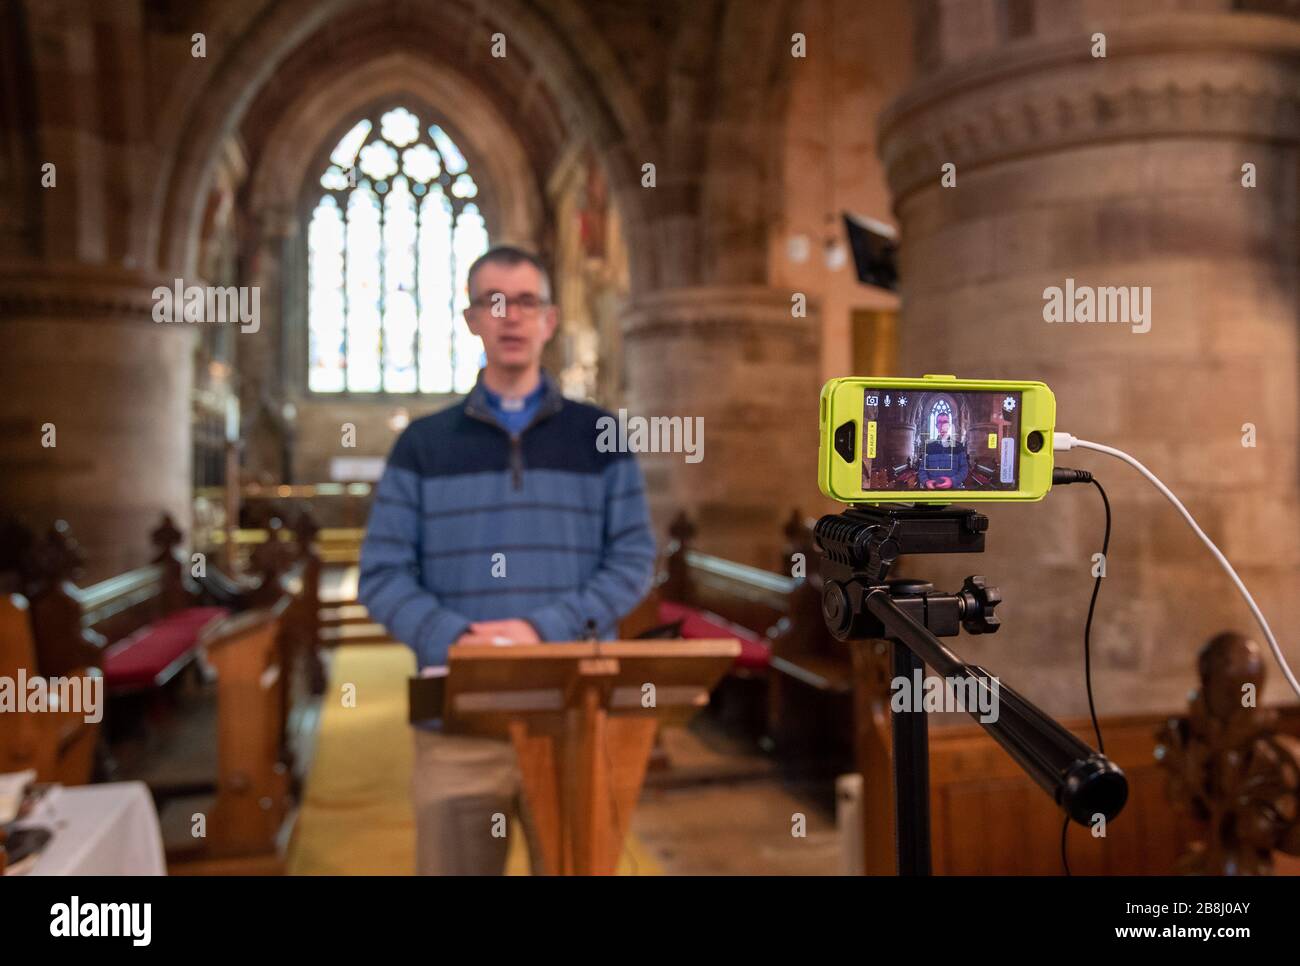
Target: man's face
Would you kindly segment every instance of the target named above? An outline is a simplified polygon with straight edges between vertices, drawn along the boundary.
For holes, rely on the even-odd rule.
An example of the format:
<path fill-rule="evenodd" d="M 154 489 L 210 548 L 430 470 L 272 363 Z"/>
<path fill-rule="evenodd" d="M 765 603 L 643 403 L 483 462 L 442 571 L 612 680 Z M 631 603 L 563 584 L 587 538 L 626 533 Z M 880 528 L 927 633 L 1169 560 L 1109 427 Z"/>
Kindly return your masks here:
<path fill-rule="evenodd" d="M 506 369 L 526 369 L 540 364 L 542 349 L 555 331 L 559 315 L 548 300 L 541 274 L 534 266 L 526 262 L 510 265 L 489 262 L 481 266 L 474 276 L 470 294 L 471 305 L 464 314 L 469 330 L 481 338 L 489 365 Z"/>
<path fill-rule="evenodd" d="M 949 436 L 950 422 L 948 415 L 941 414 L 936 417 L 936 425 L 940 438 L 946 438 Z"/>

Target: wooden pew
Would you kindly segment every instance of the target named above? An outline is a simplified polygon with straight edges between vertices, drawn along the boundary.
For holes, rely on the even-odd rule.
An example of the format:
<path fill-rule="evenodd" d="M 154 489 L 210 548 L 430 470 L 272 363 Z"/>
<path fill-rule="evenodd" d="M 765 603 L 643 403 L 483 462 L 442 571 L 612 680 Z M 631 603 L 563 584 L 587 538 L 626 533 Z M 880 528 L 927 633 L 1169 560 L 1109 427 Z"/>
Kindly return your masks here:
<path fill-rule="evenodd" d="M 777 573 L 696 551 L 691 547 L 697 529 L 683 512 L 670 525 L 668 550 L 652 597 L 652 607 L 661 622 L 683 615 L 682 607 L 705 612 L 750 633 L 740 635 L 750 661 L 740 663 L 716 694 L 721 704 L 740 702 L 752 706 L 738 715 L 753 734 L 769 737 L 778 755 L 812 770 L 848 769 L 852 762 L 852 674 L 848 651 L 827 633 L 821 614 L 819 560 L 808 523 L 796 510 L 785 526 L 786 548 Z M 644 606 L 637 610 L 638 624 L 646 622 Z M 794 568 L 795 554 L 803 554 L 800 568 Z M 726 629 L 700 627 L 701 634 Z M 744 693 L 746 681 L 759 684 Z"/>
<path fill-rule="evenodd" d="M 285 678 L 290 672 L 282 663 L 282 621 L 291 599 L 285 596 L 272 607 L 230 616 L 205 635 L 204 648 L 217 673 L 218 729 L 216 734 L 218 767 L 212 807 L 203 813 L 206 834 L 181 847 L 168 843 L 168 868 L 170 874 L 283 874 L 287 827 L 294 805 L 290 765 L 284 760 Z"/>
<path fill-rule="evenodd" d="M 210 565 L 199 583 L 207 600 L 236 612 L 271 606 L 282 596 L 289 594 L 291 602 L 283 616 L 279 642 L 288 651 L 282 656 L 286 667 L 294 668 L 301 664 L 307 672 L 312 692 L 322 694 L 325 684 L 325 675 L 320 653 L 321 606 L 320 599 L 321 559 L 318 546 L 320 529 L 309 509 L 300 506 L 292 531 L 286 529 L 278 516 L 266 521 L 264 539 L 254 544 L 249 559 L 251 574 L 233 575 Z"/>
<path fill-rule="evenodd" d="M 74 582 L 84 564 L 81 552 L 66 523 L 57 520 L 42 540 L 33 543 L 33 562 L 28 566 L 32 630 L 42 674 L 58 676 L 83 665 L 103 667 L 107 691 L 113 696 L 152 691 L 163 687 L 194 662 L 199 633 L 228 613 L 222 608 L 205 606 L 201 592 L 188 575 L 188 568 L 174 551 L 179 539 L 169 517 L 151 534 L 157 552 L 151 564 L 82 588 Z"/>
<path fill-rule="evenodd" d="M 301 517 L 294 540 L 280 540 L 278 526 L 272 532 L 276 539 L 253 553 L 254 574 L 238 577 L 218 576 L 216 583 L 205 583 L 192 577 L 190 564 L 180 551 L 184 536 L 166 513 L 150 536 L 156 552 L 150 564 L 82 588 L 75 583 L 84 562 L 80 550 L 66 523 L 58 520 L 39 541 L 20 528 L 12 532 L 26 553 L 10 563 L 9 581 L 30 593 L 30 616 L 37 661 L 42 675 L 62 675 L 84 666 L 105 667 L 106 688 L 113 698 L 152 693 L 166 686 L 197 659 L 202 632 L 216 624 L 231 611 L 270 606 L 288 597 L 279 642 L 286 650 L 284 666 L 293 667 L 306 658 L 313 682 L 323 677 L 315 661 L 319 561 L 311 544 L 315 524 Z M 149 631 L 159 627 L 170 636 L 166 659 L 141 674 L 138 664 L 117 680 L 111 672 L 114 661 L 123 658 L 123 649 L 149 643 Z M 212 586 L 239 590 L 214 599 Z M 220 574 L 215 565 L 205 561 L 205 578 Z M 282 686 L 288 688 L 290 676 L 286 675 Z"/>
<path fill-rule="evenodd" d="M 301 586 L 284 618 L 288 633 L 287 639 L 293 657 L 304 663 L 312 695 L 322 695 L 325 690 L 327 676 L 321 652 L 321 606 L 320 591 L 322 571 L 322 560 L 318 542 L 321 529 L 310 511 L 303 507 L 299 513 L 294 529 L 298 558 L 301 569 L 299 575 Z"/>
<path fill-rule="evenodd" d="M 294 541 L 278 541 L 255 557 L 256 577 L 232 579 L 242 592 L 228 601 L 240 608 L 270 602 L 231 616 L 225 608 L 202 607 L 205 594 L 179 551 L 182 536 L 169 517 L 152 533 L 156 554 L 150 565 L 81 589 L 75 582 L 83 558 L 66 524 L 58 523 L 41 541 L 17 535 L 27 555 L 2 574 L 6 586 L 23 586 L 34 591 L 35 606 L 25 610 L 18 595 L 0 600 L 0 674 L 12 664 L 31 667 L 48 676 L 80 673 L 112 654 L 108 641 L 130 636 L 187 609 L 213 615 L 194 628 L 195 646 L 139 687 L 118 689 L 118 697 L 143 693 L 168 683 L 202 654 L 216 674 L 215 771 L 211 782 L 152 789 L 161 807 L 174 795 L 215 794 L 211 807 L 204 812 L 205 834 L 168 851 L 173 872 L 273 873 L 283 871 L 283 850 L 295 789 L 287 722 L 297 667 L 314 654 L 318 601 L 319 561 L 313 550 L 314 525 L 309 518 L 299 519 Z M 6 719 L 0 723 L 0 768 L 37 766 L 42 780 L 84 781 L 89 774 L 97 728 L 74 727 L 66 716 L 28 715 L 43 731 L 34 742 L 29 729 L 20 731 Z"/>
<path fill-rule="evenodd" d="M 86 720 L 91 707 L 83 706 L 38 711 L 16 709 L 0 713 L 0 773 L 35 769 L 38 781 L 75 785 L 87 783 L 91 777 L 100 722 Z M 18 594 L 0 595 L 0 676 L 16 683 L 21 679 L 40 676 L 27 601 Z M 71 669 L 64 677 L 75 680 L 80 688 L 92 687 L 100 672 L 93 665 Z M 98 695 L 83 689 L 83 701 L 103 701 L 102 678 Z M 102 717 L 102 703 L 95 711 Z"/>
<path fill-rule="evenodd" d="M 297 687 L 305 673 L 313 689 L 324 687 L 315 647 L 320 564 L 313 544 L 317 529 L 309 513 L 301 512 L 292 533 L 277 518 L 266 522 L 267 539 L 255 546 L 250 556 L 251 574 L 230 576 L 209 565 L 199 592 L 236 612 L 206 630 L 200 642 L 208 663 L 216 671 L 217 725 L 217 766 L 211 806 L 205 813 L 206 835 L 180 844 L 168 842 L 168 868 L 172 874 L 281 874 L 284 870 L 284 851 L 302 776 L 296 769 L 288 715 L 299 695 Z M 162 539 L 177 560 L 181 534 L 169 531 Z"/>
<path fill-rule="evenodd" d="M 742 627 L 764 634 L 788 613 L 789 597 L 795 582 L 785 576 L 696 551 L 692 546 L 697 530 L 684 511 L 676 517 L 669 529 L 670 541 L 662 572 L 656 587 L 660 600 L 686 604 L 722 617 Z"/>
<path fill-rule="evenodd" d="M 321 564 L 315 543 L 319 528 L 308 510 L 300 507 L 293 531 L 286 529 L 278 517 L 265 521 L 266 538 L 254 546 L 249 558 L 251 573 L 230 575 L 210 564 L 198 582 L 204 596 L 236 613 L 273 609 L 277 619 L 276 644 L 280 717 L 277 733 L 278 759 L 288 771 L 295 794 L 302 777 L 295 770 L 287 714 L 299 696 L 294 689 L 305 674 L 307 689 L 316 696 L 324 692 L 325 674 L 319 652 L 319 589 Z M 179 546 L 181 534 L 169 533 L 166 539 L 171 546 Z"/>
<path fill-rule="evenodd" d="M 812 522 L 794 510 L 783 529 L 786 542 L 781 564 L 790 573 L 798 564 L 799 577 L 792 577 L 785 614 L 773 629 L 768 711 L 768 729 L 779 751 L 790 755 L 806 755 L 816 750 L 846 764 L 852 761 L 853 707 L 853 685 L 852 662 L 848 647 L 828 634 L 822 614 L 822 585 L 819 568 L 820 556 L 813 539 Z"/>
<path fill-rule="evenodd" d="M 736 637 L 741 643 L 742 651 L 731 671 L 714 690 L 709 712 L 731 728 L 757 741 L 766 733 L 770 652 L 769 633 L 785 613 L 790 581 L 784 577 L 692 549 L 697 528 L 683 511 L 670 524 L 666 553 L 648 601 L 635 610 L 633 624 L 650 619 L 673 636 L 688 638 Z"/>
<path fill-rule="evenodd" d="M 115 695 L 160 689 L 194 661 L 201 631 L 229 613 L 270 606 L 292 589 L 291 597 L 304 596 L 304 605 L 293 608 L 287 619 L 286 640 L 296 646 L 301 641 L 315 641 L 318 618 L 315 605 L 320 566 L 311 542 L 315 529 L 309 518 L 302 518 L 292 541 L 276 520 L 269 540 L 254 551 L 250 575 L 230 576 L 205 559 L 196 579 L 181 552 L 183 535 L 166 513 L 150 537 L 156 550 L 151 564 L 83 588 L 74 583 L 83 564 L 80 551 L 66 523 L 58 520 L 42 540 L 31 541 L 30 562 L 23 567 L 22 583 L 30 595 L 33 630 L 43 673 L 58 674 L 71 667 L 104 665 L 108 689 Z M 166 628 L 178 639 L 167 652 L 171 657 L 144 676 L 134 666 L 119 679 L 112 662 L 121 660 L 123 648 L 145 643 L 150 628 Z"/>
<path fill-rule="evenodd" d="M 271 605 L 281 594 L 280 579 L 290 573 L 297 564 L 294 548 L 288 541 L 288 534 L 280 520 L 276 517 L 267 526 L 268 538 L 254 547 L 249 559 L 250 573 L 227 572 L 209 561 L 201 574 L 195 578 L 205 599 L 214 604 L 238 612 Z M 182 537 L 177 531 L 175 541 L 178 546 Z"/>

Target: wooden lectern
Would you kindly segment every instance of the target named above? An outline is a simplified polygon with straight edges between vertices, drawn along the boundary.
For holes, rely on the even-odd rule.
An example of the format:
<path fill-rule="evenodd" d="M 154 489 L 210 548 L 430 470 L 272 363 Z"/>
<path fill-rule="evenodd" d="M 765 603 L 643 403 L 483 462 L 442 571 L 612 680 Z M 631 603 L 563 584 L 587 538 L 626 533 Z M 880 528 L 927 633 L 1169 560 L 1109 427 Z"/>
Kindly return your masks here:
<path fill-rule="evenodd" d="M 658 724 L 684 722 L 707 703 L 710 689 L 731 666 L 740 650 L 737 640 L 652 640 L 508 645 L 464 644 L 450 648 L 443 724 L 447 732 L 509 738 L 514 744 L 546 874 L 614 874 L 645 772 Z"/>

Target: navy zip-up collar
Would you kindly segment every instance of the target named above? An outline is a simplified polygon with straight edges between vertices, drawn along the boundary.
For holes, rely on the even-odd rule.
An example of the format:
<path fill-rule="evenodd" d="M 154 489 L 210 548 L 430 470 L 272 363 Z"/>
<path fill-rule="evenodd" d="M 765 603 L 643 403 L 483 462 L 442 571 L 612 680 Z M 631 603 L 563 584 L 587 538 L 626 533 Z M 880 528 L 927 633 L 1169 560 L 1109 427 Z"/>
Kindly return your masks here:
<path fill-rule="evenodd" d="M 510 444 L 510 462 L 512 485 L 515 490 L 522 490 L 524 465 L 521 441 L 523 435 L 545 419 L 556 414 L 564 407 L 564 397 L 545 369 L 541 371 L 540 376 L 545 390 L 532 419 L 518 434 L 512 434 L 498 420 L 488 404 L 486 396 L 487 389 L 483 384 L 483 370 L 480 370 L 476 383 L 466 399 L 464 411 L 466 415 L 495 427 L 508 436 Z"/>
<path fill-rule="evenodd" d="M 540 373 L 541 382 L 544 387 L 544 392 L 532 421 L 520 432 L 520 436 L 545 419 L 557 413 L 563 408 L 564 398 L 558 387 L 544 368 Z M 483 370 L 480 370 L 475 385 L 466 398 L 464 406 L 466 414 L 473 418 L 490 423 L 508 434 L 508 430 L 498 422 L 488 403 L 486 395 L 487 390 L 483 383 Z"/>

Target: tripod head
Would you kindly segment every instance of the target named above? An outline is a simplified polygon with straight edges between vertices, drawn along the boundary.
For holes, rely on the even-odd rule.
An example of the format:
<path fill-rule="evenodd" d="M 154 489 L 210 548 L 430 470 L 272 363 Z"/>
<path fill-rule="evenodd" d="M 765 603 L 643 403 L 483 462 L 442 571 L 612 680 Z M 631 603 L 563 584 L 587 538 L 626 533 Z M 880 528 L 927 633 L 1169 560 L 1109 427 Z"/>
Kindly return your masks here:
<path fill-rule="evenodd" d="M 930 616 L 931 631 L 939 636 L 954 636 L 957 632 L 954 622 L 971 634 L 996 633 L 1001 623 L 994 610 L 1001 601 L 1000 592 L 978 575 L 968 576 L 957 594 L 934 597 L 932 584 L 922 580 L 889 579 L 889 572 L 900 555 L 930 553 L 982 553 L 989 522 L 985 515 L 969 508 L 888 506 L 855 508 L 838 515 L 824 516 L 815 527 L 815 536 L 822 553 L 823 615 L 830 633 L 839 640 L 866 639 L 883 637 L 883 627 L 865 606 L 865 595 L 875 588 L 886 588 L 896 600 L 917 600 L 936 612 Z"/>
<path fill-rule="evenodd" d="M 998 709 L 995 720 L 976 719 L 1073 820 L 1088 826 L 1100 814 L 1108 821 L 1120 812 L 1127 798 L 1127 780 L 1119 768 L 984 669 L 964 662 L 938 639 L 967 633 L 994 633 L 1002 625 L 995 611 L 1003 598 L 981 575 L 969 575 L 956 593 L 938 593 L 924 580 L 888 578 L 891 569 L 901 555 L 983 552 L 989 521 L 985 515 L 967 507 L 858 506 L 839 514 L 821 517 L 813 532 L 822 555 L 823 615 L 830 633 L 839 640 L 885 639 L 894 641 L 951 682 L 974 687 Z M 895 712 L 895 731 L 903 720 L 924 720 Z M 895 648 L 895 676 L 899 675 L 899 647 Z"/>
<path fill-rule="evenodd" d="M 830 569 L 841 575 L 850 574 L 873 583 L 883 583 L 896 559 L 903 554 L 983 552 L 989 521 L 985 515 L 971 508 L 942 506 L 913 506 L 887 504 L 878 506 L 856 506 L 840 514 L 824 516 L 816 524 L 815 535 L 824 555 L 823 574 Z"/>

